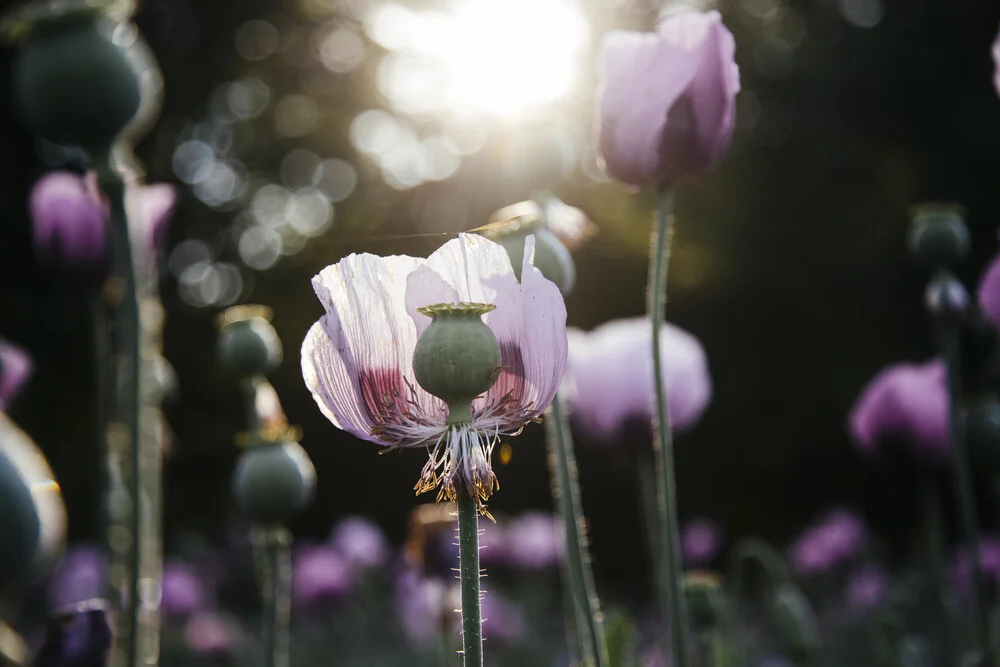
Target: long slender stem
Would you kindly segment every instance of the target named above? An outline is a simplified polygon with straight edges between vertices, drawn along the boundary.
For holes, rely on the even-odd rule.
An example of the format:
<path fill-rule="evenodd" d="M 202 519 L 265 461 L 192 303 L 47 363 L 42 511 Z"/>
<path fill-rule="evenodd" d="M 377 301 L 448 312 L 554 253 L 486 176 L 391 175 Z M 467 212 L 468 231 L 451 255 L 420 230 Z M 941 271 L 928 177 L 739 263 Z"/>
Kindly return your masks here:
<path fill-rule="evenodd" d="M 945 538 L 940 495 L 934 479 L 926 475 L 920 482 L 920 491 L 922 510 L 922 529 L 919 538 L 924 556 L 923 567 L 927 570 L 931 603 L 931 607 L 936 617 L 936 624 L 941 633 L 940 652 L 944 662 L 949 665 L 955 659 L 954 644 L 951 628 L 951 620 L 947 604 L 947 586 L 944 557 Z"/>
<path fill-rule="evenodd" d="M 475 498 L 463 490 L 458 493 L 458 533 L 460 568 L 463 653 L 465 667 L 483 667 L 483 658 L 481 611 L 481 601 L 478 522 L 479 510 Z"/>
<path fill-rule="evenodd" d="M 652 348 L 655 394 L 654 430 L 656 434 L 653 445 L 654 458 L 657 476 L 657 504 L 660 522 L 659 532 L 660 544 L 659 554 L 664 570 L 660 590 L 660 604 L 666 631 L 671 637 L 675 667 L 690 667 L 686 606 L 682 589 L 680 561 L 678 550 L 678 524 L 676 502 L 676 485 L 673 457 L 671 428 L 667 408 L 667 389 L 663 380 L 660 338 L 660 330 L 664 316 L 673 214 L 673 192 L 665 188 L 660 194 L 656 226 L 652 236 L 648 292 L 648 307 L 652 330 Z"/>
<path fill-rule="evenodd" d="M 266 562 L 266 568 L 262 575 L 264 614 L 263 632 L 265 648 L 265 666 L 270 667 L 286 667 L 290 664 L 289 645 L 291 566 L 290 561 L 290 536 L 287 529 L 263 530 L 264 551 Z"/>
<path fill-rule="evenodd" d="M 109 415 L 109 400 L 114 390 L 108 315 L 100 290 L 94 290 L 89 295 L 90 314 L 94 363 L 95 433 L 95 438 L 102 463 L 101 472 L 103 494 L 100 499 L 98 513 L 108 553 L 113 555 L 112 543 L 114 519 L 113 505 L 121 491 L 118 487 L 120 480 L 115 471 L 118 459 L 108 445 L 107 434 Z M 110 599 L 115 599 L 116 595 L 110 595 Z"/>
<path fill-rule="evenodd" d="M 944 325 L 942 333 L 943 354 L 947 368 L 947 380 L 949 403 L 949 436 L 952 452 L 952 468 L 959 504 L 961 525 L 970 553 L 972 580 L 971 592 L 980 647 L 983 654 L 982 666 L 993 667 L 988 610 L 984 598 L 985 587 L 979 557 L 979 524 L 975 500 L 973 482 L 965 438 L 965 429 L 961 394 L 962 388 L 961 365 L 961 332 L 957 323 L 949 322 Z"/>
<path fill-rule="evenodd" d="M 585 626 L 576 628 L 581 661 L 584 666 L 606 667 L 610 662 L 603 626 L 603 619 L 594 581 L 587 541 L 583 510 L 572 437 L 566 417 L 562 397 L 557 393 L 552 402 L 546 424 L 553 495 L 558 505 L 565 532 L 567 566 L 576 618 Z"/>
<path fill-rule="evenodd" d="M 123 448 L 127 453 L 129 472 L 127 491 L 129 498 L 129 534 L 123 546 L 126 552 L 127 588 L 119 632 L 123 633 L 121 648 L 124 654 L 121 663 L 131 667 L 137 664 L 140 649 L 139 622 L 140 549 L 139 540 L 143 532 L 139 504 L 139 480 L 141 472 L 141 455 L 139 446 L 141 409 L 139 396 L 141 365 L 140 346 L 141 336 L 138 289 L 127 215 L 124 200 L 125 188 L 123 178 L 113 166 L 110 152 L 96 160 L 100 187 L 111 205 L 111 226 L 114 261 L 114 276 L 121 284 L 121 299 L 115 314 L 118 370 L 117 417 L 122 421 L 124 428 Z"/>

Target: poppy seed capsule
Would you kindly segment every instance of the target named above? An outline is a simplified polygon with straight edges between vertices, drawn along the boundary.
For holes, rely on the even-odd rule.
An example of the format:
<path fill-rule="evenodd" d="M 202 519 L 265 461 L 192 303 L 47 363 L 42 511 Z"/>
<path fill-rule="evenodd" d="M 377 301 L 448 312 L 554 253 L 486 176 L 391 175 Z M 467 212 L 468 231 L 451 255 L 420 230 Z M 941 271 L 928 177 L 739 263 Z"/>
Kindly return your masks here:
<path fill-rule="evenodd" d="M 569 252 L 554 234 L 542 226 L 535 229 L 520 230 L 496 237 L 495 240 L 507 250 L 516 277 L 520 280 L 526 239 L 529 234 L 533 234 L 535 238 L 534 264 L 546 278 L 556 284 L 564 296 L 570 293 L 575 284 L 575 265 Z"/>
<path fill-rule="evenodd" d="M 141 99 L 139 78 L 124 47 L 115 43 L 112 35 L 118 25 L 95 8 L 78 8 L 40 18 L 33 26 L 34 31 L 20 50 L 13 71 L 15 96 L 25 121 L 42 137 L 59 144 L 77 145 L 95 151 L 105 151 L 138 111 Z"/>
<path fill-rule="evenodd" d="M 243 375 L 263 374 L 272 371 L 280 365 L 283 357 L 281 341 L 272 325 L 263 317 L 256 316 L 227 324 L 219 336 L 218 351 L 220 361 L 233 372 Z"/>
<path fill-rule="evenodd" d="M 428 316 L 433 320 L 420 336 L 414 349 L 413 368 L 415 379 L 424 390 L 444 401 L 449 409 L 448 424 L 471 422 L 471 402 L 495 384 L 501 363 L 500 345 L 493 331 L 480 318 L 495 308 L 492 304 L 461 303 L 456 304 L 440 304 L 419 308 L 418 312 Z"/>
<path fill-rule="evenodd" d="M 241 510 L 252 522 L 263 525 L 284 525 L 308 505 L 314 495 L 316 478 L 314 467 L 306 452 L 296 441 L 257 444 L 244 451 L 238 461 L 233 477 L 233 495 Z"/>
<path fill-rule="evenodd" d="M 907 239 L 909 251 L 918 263 L 928 270 L 955 268 L 967 258 L 971 243 L 968 229 L 962 217 L 961 209 L 958 205 L 936 204 L 928 204 L 916 207 L 913 212 L 911 226 Z"/>

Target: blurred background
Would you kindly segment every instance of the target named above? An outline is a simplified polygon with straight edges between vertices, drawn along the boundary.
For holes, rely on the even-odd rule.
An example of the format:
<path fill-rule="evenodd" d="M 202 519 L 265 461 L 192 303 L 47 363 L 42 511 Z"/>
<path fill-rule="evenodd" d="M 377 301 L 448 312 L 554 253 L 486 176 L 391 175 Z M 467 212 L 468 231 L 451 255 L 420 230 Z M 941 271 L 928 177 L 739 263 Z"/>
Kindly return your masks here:
<path fill-rule="evenodd" d="M 856 452 L 846 432 L 846 416 L 864 382 L 888 363 L 929 358 L 934 348 L 922 304 L 924 279 L 903 248 L 910 205 L 927 200 L 957 201 L 966 206 L 975 249 L 961 276 L 972 289 L 997 246 L 1000 200 L 1000 113 L 989 50 L 1000 20 L 1000 4 L 986 0 L 750 0 L 661 3 L 620 0 L 143 0 L 136 22 L 159 60 L 167 88 L 160 123 L 137 148 L 151 181 L 178 184 L 181 198 L 161 254 L 166 356 L 178 372 L 179 396 L 166 410 L 173 436 L 165 468 L 166 550 L 186 540 L 220 541 L 235 515 L 228 487 L 243 421 L 237 383 L 216 361 L 214 317 L 226 306 L 249 301 L 269 305 L 285 347 L 285 362 L 272 380 L 318 471 L 318 499 L 293 527 L 298 536 L 320 538 L 345 514 L 366 514 L 401 544 L 410 508 L 433 499 L 411 493 L 423 454 L 388 455 L 335 429 L 318 411 L 302 381 L 297 354 L 306 330 L 323 312 L 308 283 L 314 274 L 350 252 L 427 254 L 456 232 L 484 224 L 492 211 L 548 188 L 590 216 L 600 233 L 576 255 L 579 283 L 567 302 L 570 325 L 585 328 L 643 312 L 652 198 L 630 194 L 601 174 L 593 146 L 597 44 L 610 28 L 652 29 L 659 13 L 718 8 L 735 37 L 742 82 L 734 147 L 715 174 L 680 186 L 667 318 L 698 336 L 707 350 L 715 397 L 700 424 L 677 440 L 680 515 L 713 517 L 730 539 L 759 534 L 782 546 L 816 514 L 840 503 L 861 512 L 890 551 L 903 548 L 916 501 L 913 470 L 870 464 Z M 67 499 L 71 540 L 98 539 L 100 463 L 94 432 L 87 308 L 79 284 L 41 269 L 32 250 L 26 203 L 31 184 L 46 171 L 67 166 L 65 155 L 29 136 L 3 93 L 0 102 L 0 333 L 36 357 L 36 375 L 10 413 L 47 453 Z M 647 443 L 596 444 L 579 433 L 578 455 L 597 578 L 627 589 L 642 587 L 640 520 L 631 451 Z M 496 466 L 501 488 L 490 503 L 495 514 L 551 508 L 542 427 L 533 425 L 511 442 L 511 457 Z M 0 51 L 0 90 L 9 91 L 10 49 Z M 984 498 L 985 524 L 1000 519 Z"/>

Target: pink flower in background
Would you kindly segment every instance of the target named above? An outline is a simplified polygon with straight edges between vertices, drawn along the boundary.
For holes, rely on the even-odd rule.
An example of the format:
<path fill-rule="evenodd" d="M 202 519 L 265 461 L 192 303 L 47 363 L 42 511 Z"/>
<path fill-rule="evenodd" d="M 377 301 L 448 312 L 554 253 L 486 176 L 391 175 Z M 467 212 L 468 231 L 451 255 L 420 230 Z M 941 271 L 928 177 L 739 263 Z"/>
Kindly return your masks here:
<path fill-rule="evenodd" d="M 721 547 L 722 539 L 722 532 L 715 523 L 708 519 L 700 518 L 691 520 L 681 528 L 680 542 L 682 558 L 685 566 L 692 567 L 701 567 L 715 559 Z"/>
<path fill-rule="evenodd" d="M 33 371 L 33 364 L 31 358 L 22 348 L 0 338 L 0 411 L 4 411 L 30 377 Z"/>
<path fill-rule="evenodd" d="M 308 606 L 337 600 L 341 598 L 351 589 L 354 579 L 350 564 L 338 550 L 328 545 L 303 547 L 296 555 L 293 562 L 292 581 L 292 598 L 295 605 Z"/>
<path fill-rule="evenodd" d="M 527 512 L 513 519 L 506 528 L 506 555 L 513 566 L 528 570 L 539 570 L 557 566 L 563 559 L 565 551 L 565 539 L 563 525 L 553 514 L 542 512 Z"/>
<path fill-rule="evenodd" d="M 109 266 L 111 239 L 108 204 L 98 189 L 95 174 L 84 175 L 63 171 L 48 173 L 35 183 L 30 196 L 30 206 L 35 248 L 41 259 L 55 268 L 104 272 Z M 141 185 L 126 183 L 126 205 L 133 242 L 141 261 L 150 261 L 164 238 L 167 223 L 176 201 L 176 190 L 169 184 Z"/>
<path fill-rule="evenodd" d="M 566 381 L 566 392 L 575 423 L 595 437 L 611 441 L 620 436 L 631 420 L 637 420 L 645 425 L 651 424 L 655 397 L 651 354 L 651 327 L 647 318 L 634 318 L 608 322 L 589 332 L 570 329 Z M 710 402 L 712 387 L 705 352 L 700 343 L 694 336 L 673 325 L 665 323 L 661 329 L 661 346 L 670 420 L 673 431 L 682 431 L 694 425 Z"/>
<path fill-rule="evenodd" d="M 205 581 L 192 564 L 175 559 L 168 559 L 163 564 L 161 608 L 166 616 L 186 616 L 209 607 L 211 597 Z"/>
<path fill-rule="evenodd" d="M 663 19 L 655 33 L 612 31 L 602 41 L 601 72 L 604 86 L 600 102 L 599 148 L 609 175 L 625 183 L 636 186 L 669 184 L 681 177 L 704 173 L 720 161 L 728 148 L 735 122 L 735 96 L 740 91 L 739 71 L 734 59 L 735 41 L 718 12 L 685 13 Z"/>
<path fill-rule="evenodd" d="M 945 365 L 939 360 L 933 360 L 922 364 L 902 363 L 888 367 L 875 376 L 862 391 L 849 417 L 849 432 L 861 451 L 871 454 L 882 452 L 886 445 L 903 445 L 918 458 L 939 461 L 948 455 L 948 403 Z"/>
<path fill-rule="evenodd" d="M 454 499 L 457 488 L 465 488 L 485 501 L 497 483 L 491 467 L 491 451 L 499 435 L 518 433 L 526 422 L 537 419 L 553 398 L 563 374 L 566 357 L 565 307 L 559 289 L 533 266 L 533 242 L 526 248 L 520 283 L 515 277 L 506 249 L 477 235 L 463 234 L 424 259 L 402 256 L 350 255 L 313 278 L 313 286 L 327 313 L 310 330 L 303 344 L 301 361 L 304 380 L 321 411 L 335 426 L 366 440 L 395 448 L 429 449 L 430 456 L 417 487 L 423 491 L 439 488 L 443 495 Z M 472 423 L 447 425 L 447 405 L 418 385 L 413 369 L 413 356 L 418 337 L 432 321 L 417 310 L 433 304 L 487 303 L 496 307 L 482 318 L 498 339 L 502 364 L 495 384 L 471 403 Z"/>
<path fill-rule="evenodd" d="M 819 522 L 810 527 L 796 539 L 789 549 L 789 559 L 792 569 L 801 574 L 816 574 L 828 571 L 858 555 L 867 542 L 868 531 L 863 521 L 856 515 L 844 509 L 838 509 L 829 513 Z"/>
<path fill-rule="evenodd" d="M 859 611 L 867 610 L 877 606 L 882 602 L 886 595 L 888 587 L 888 579 L 886 573 L 875 565 L 868 564 L 853 572 L 848 578 L 844 594 L 848 605 L 853 609 Z"/>

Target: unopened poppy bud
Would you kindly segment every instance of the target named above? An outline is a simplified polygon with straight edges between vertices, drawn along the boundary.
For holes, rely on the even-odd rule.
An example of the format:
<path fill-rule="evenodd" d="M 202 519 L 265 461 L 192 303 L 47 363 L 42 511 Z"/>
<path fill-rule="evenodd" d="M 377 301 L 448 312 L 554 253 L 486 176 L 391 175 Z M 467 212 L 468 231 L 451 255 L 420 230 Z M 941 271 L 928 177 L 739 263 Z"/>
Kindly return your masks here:
<path fill-rule="evenodd" d="M 140 108 L 139 77 L 129 58 L 126 48 L 116 43 L 112 36 L 118 25 L 96 8 L 80 7 L 62 11 L 56 11 L 37 17 L 32 26 L 33 31 L 21 49 L 14 66 L 14 89 L 23 117 L 39 135 L 55 143 L 77 145 L 96 151 L 105 151 Z"/>
<path fill-rule="evenodd" d="M 703 571 L 690 572 L 684 576 L 684 589 L 692 622 L 697 629 L 708 630 L 718 628 L 724 624 L 728 614 L 728 603 L 722 587 L 720 578 L 714 573 Z"/>
<path fill-rule="evenodd" d="M 218 352 L 221 363 L 234 372 L 243 375 L 263 374 L 274 370 L 281 363 L 283 356 L 281 341 L 270 322 L 271 313 L 268 308 L 256 306 L 238 306 L 225 311 L 220 318 L 221 333 L 218 344 Z"/>
<path fill-rule="evenodd" d="M 784 652 L 796 660 L 804 659 L 815 653 L 819 645 L 818 625 L 815 613 L 811 605 L 800 588 L 787 581 L 777 585 L 767 593 L 764 603 L 764 609 L 770 625 Z"/>
<path fill-rule="evenodd" d="M 501 363 L 501 350 L 496 336 L 481 318 L 496 307 L 490 304 L 462 303 L 458 304 L 439 304 L 421 308 L 417 311 L 434 319 L 420 336 L 414 349 L 413 368 L 416 381 L 426 391 L 444 401 L 449 407 L 448 422 L 454 424 L 471 421 L 471 402 L 495 384 Z"/>
<path fill-rule="evenodd" d="M 252 446 L 240 456 L 233 478 L 233 494 L 242 512 L 254 523 L 265 525 L 284 525 L 308 505 L 314 496 L 316 477 L 314 467 L 306 452 L 297 442 L 290 441 L 281 443 L 265 443 Z"/>
<path fill-rule="evenodd" d="M 933 271 L 942 269 L 955 268 L 965 260 L 969 253 L 971 243 L 968 229 L 963 219 L 961 206 L 951 204 L 925 204 L 914 208 L 912 212 L 912 221 L 907 240 L 909 251 L 917 262 L 926 269 Z"/>
<path fill-rule="evenodd" d="M 568 249 L 543 223 L 541 208 L 532 201 L 505 208 L 512 214 L 486 233 L 487 237 L 503 246 L 508 253 L 516 277 L 520 281 L 526 240 L 529 235 L 535 235 L 534 264 L 542 273 L 544 277 L 556 284 L 564 296 L 570 293 L 575 284 L 575 265 Z"/>

